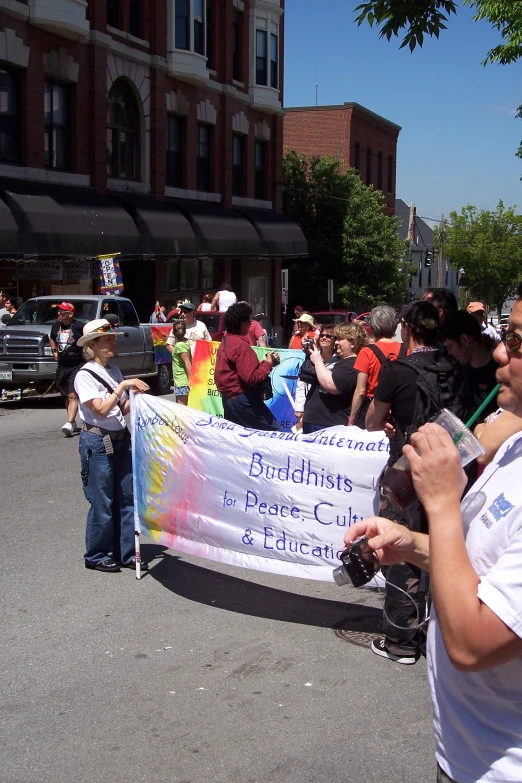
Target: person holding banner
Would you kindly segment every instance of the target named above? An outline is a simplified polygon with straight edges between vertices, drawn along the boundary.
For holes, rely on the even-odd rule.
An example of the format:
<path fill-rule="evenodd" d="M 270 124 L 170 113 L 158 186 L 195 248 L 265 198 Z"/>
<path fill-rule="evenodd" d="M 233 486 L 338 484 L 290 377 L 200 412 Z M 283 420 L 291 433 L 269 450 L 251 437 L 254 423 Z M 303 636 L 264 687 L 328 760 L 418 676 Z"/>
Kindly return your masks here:
<path fill-rule="evenodd" d="M 76 375 L 75 388 L 80 402 L 79 413 L 83 422 L 79 445 L 82 481 L 85 496 L 90 505 L 86 526 L 85 568 L 112 573 L 120 571 L 121 567 L 135 568 L 134 509 L 131 446 L 130 435 L 124 418 L 131 408 L 126 390 L 131 389 L 136 393 L 146 392 L 150 387 L 138 378 L 124 380 L 120 369 L 108 363 L 116 353 L 116 330 L 106 319 L 97 319 L 86 324 L 78 342 L 86 362 Z"/>
<path fill-rule="evenodd" d="M 248 334 L 251 323 L 252 309 L 245 301 L 230 306 L 225 315 L 225 325 L 226 333 L 217 351 L 215 373 L 216 387 L 222 396 L 225 419 L 243 426 L 255 429 L 276 431 L 280 430 L 279 424 L 263 400 L 263 385 L 275 365 L 279 363 L 279 354 L 273 351 L 269 352 L 263 361 L 259 361 L 248 340 Z"/>

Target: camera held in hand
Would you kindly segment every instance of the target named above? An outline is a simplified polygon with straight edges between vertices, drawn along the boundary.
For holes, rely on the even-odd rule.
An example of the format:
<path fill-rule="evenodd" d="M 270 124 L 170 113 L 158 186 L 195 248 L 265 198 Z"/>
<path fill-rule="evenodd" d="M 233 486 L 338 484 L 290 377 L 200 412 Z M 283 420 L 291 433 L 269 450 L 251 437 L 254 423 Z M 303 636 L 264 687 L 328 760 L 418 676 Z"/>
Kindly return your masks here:
<path fill-rule="evenodd" d="M 341 586 L 352 583 L 354 587 L 361 587 L 372 579 L 380 567 L 377 556 L 369 546 L 367 538 L 363 536 L 352 542 L 339 556 L 342 563 L 340 567 L 334 569 L 333 574 L 334 580 L 337 585 Z"/>
<path fill-rule="evenodd" d="M 280 364 L 280 357 L 279 353 L 275 352 L 271 352 L 272 362 L 274 366 L 276 366 Z"/>
<path fill-rule="evenodd" d="M 302 341 L 302 350 L 306 352 L 308 352 L 312 350 L 314 344 L 314 340 L 311 338 L 303 338 Z"/>

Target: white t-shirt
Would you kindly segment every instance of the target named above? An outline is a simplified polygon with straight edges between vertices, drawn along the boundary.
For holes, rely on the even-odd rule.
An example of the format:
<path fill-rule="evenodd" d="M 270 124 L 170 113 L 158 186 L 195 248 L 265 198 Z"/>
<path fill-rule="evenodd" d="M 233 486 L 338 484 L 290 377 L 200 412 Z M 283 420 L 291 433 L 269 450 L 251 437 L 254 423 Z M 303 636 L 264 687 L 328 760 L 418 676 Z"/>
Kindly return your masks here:
<path fill-rule="evenodd" d="M 210 341 L 211 339 L 210 335 L 206 326 L 204 323 L 195 319 L 193 323 L 189 326 L 186 326 L 185 340 L 189 343 L 191 355 L 192 356 L 194 352 L 196 339 L 201 339 Z M 174 346 L 176 342 L 175 337 L 172 332 L 167 339 L 167 344 Z"/>
<path fill-rule="evenodd" d="M 107 430 L 118 431 L 126 427 L 125 419 L 117 403 L 111 409 L 106 417 L 98 416 L 84 404 L 93 399 L 105 399 L 111 394 L 100 382 L 89 373 L 83 370 L 90 369 L 106 381 L 114 389 L 124 378 L 119 368 L 111 366 L 104 367 L 93 361 L 88 361 L 76 375 L 74 386 L 80 402 L 79 413 L 81 420 L 87 423 Z M 125 390 L 120 400 L 121 405 L 129 398 Z"/>
<path fill-rule="evenodd" d="M 199 312 L 210 312 L 211 310 L 211 303 L 209 302 L 203 302 L 200 306 L 199 310 L 201 311 Z"/>
<path fill-rule="evenodd" d="M 520 783 L 522 779 L 522 656 L 502 665 L 478 673 L 463 673 L 454 668 L 447 655 L 435 614 L 433 611 L 428 636 L 428 668 L 434 711 L 434 722 L 437 745 L 437 760 L 446 773 L 458 783 Z M 522 638 L 522 443 L 522 435 L 516 434 L 506 441 L 461 504 L 466 546 L 472 564 L 480 579 L 477 596 L 518 636 Z"/>
<path fill-rule="evenodd" d="M 223 312 L 227 311 L 229 307 L 233 305 L 237 302 L 237 298 L 234 292 L 223 290 L 218 293 L 218 303 L 219 311 Z"/>

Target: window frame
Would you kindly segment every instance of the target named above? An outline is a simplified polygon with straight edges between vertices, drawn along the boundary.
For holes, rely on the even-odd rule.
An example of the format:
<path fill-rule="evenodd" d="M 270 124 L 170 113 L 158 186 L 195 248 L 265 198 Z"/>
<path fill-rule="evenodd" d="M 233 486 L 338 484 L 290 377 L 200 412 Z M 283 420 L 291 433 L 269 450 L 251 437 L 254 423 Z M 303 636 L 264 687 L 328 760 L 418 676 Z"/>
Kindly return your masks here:
<path fill-rule="evenodd" d="M 124 80 L 117 79 L 113 84 L 109 92 L 108 101 L 110 101 L 111 95 L 116 86 L 125 88 L 133 101 L 137 119 L 137 128 L 118 126 L 109 122 L 109 118 L 107 115 L 107 142 L 110 134 L 111 138 L 112 157 L 110 166 L 108 157 L 107 162 L 107 177 L 127 181 L 138 182 L 142 182 L 141 165 L 141 150 L 142 128 L 142 120 L 138 101 L 131 88 Z M 121 146 L 123 139 L 122 134 L 129 136 L 133 139 L 133 146 L 134 156 L 133 167 L 135 176 L 122 176 Z M 110 146 L 107 143 L 107 155 Z"/>
<path fill-rule="evenodd" d="M 383 154 L 380 150 L 378 154 L 377 167 L 377 189 L 382 192 L 383 188 Z"/>
<path fill-rule="evenodd" d="M 372 151 L 371 147 L 367 147 L 366 152 L 366 169 L 365 184 L 368 186 L 372 184 Z"/>
<path fill-rule="evenodd" d="M 268 34 L 266 30 L 256 29 L 255 51 L 256 55 L 255 59 L 256 65 L 255 84 L 261 86 L 268 86 L 268 62 L 267 58 L 268 54 Z M 264 54 L 258 52 L 260 49 L 259 44 L 260 40 L 264 40 L 264 44 L 262 48 L 264 49 Z"/>
<path fill-rule="evenodd" d="M 64 83 L 50 79 L 45 79 L 44 84 L 44 155 L 45 153 L 45 141 L 48 137 L 48 158 L 46 154 L 45 168 L 58 171 L 71 171 L 71 86 Z M 63 110 L 64 122 L 57 122 L 54 118 L 54 109 L 53 107 L 55 90 L 61 93 L 64 105 Z M 63 148 L 62 152 L 63 158 L 63 165 L 55 165 L 52 160 L 56 157 L 55 130 L 62 130 Z M 50 120 L 45 119 L 45 101 L 48 87 L 50 90 L 49 97 L 50 113 Z"/>
<path fill-rule="evenodd" d="M 387 184 L 387 191 L 389 195 L 393 195 L 393 156 L 390 155 L 388 158 Z"/>
<path fill-rule="evenodd" d="M 214 70 L 214 48 L 213 29 L 214 7 L 214 0 L 205 0 L 205 11 L 206 15 L 205 24 L 205 35 L 207 66 L 209 70 Z"/>
<path fill-rule="evenodd" d="M 243 82 L 243 48 L 242 44 L 243 26 L 243 12 L 238 9 L 234 8 L 233 16 L 232 47 L 232 55 L 233 79 L 239 82 Z"/>
<path fill-rule="evenodd" d="M 137 38 L 142 38 L 142 10 L 140 0 L 129 0 L 129 34 Z"/>
<path fill-rule="evenodd" d="M 214 259 L 209 257 L 198 258 L 194 257 L 188 258 L 171 258 L 166 261 L 167 266 L 165 274 L 165 290 L 169 293 L 195 292 L 200 291 L 207 292 L 215 290 L 216 268 Z M 182 286 L 183 266 L 183 262 L 189 262 L 192 261 L 197 261 L 197 276 L 198 286 L 195 288 L 189 288 Z M 209 272 L 208 265 L 211 264 L 211 276 L 204 276 Z"/>
<path fill-rule="evenodd" d="M 120 19 L 121 17 L 121 9 L 119 0 L 107 0 L 106 7 L 106 22 L 107 26 L 112 27 L 116 29 L 121 29 Z"/>
<path fill-rule="evenodd" d="M 174 33 L 174 39 L 175 48 L 184 51 L 191 51 L 191 4 L 190 0 L 174 0 L 175 5 L 174 14 L 174 24 L 175 28 Z M 186 38 L 186 46 L 180 45 L 178 42 L 178 33 L 183 32 Z M 180 2 L 184 2 L 186 9 L 185 13 L 179 12 Z"/>
<path fill-rule="evenodd" d="M 267 199 L 267 176 L 268 168 L 267 164 L 268 158 L 268 141 L 261 139 L 255 139 L 254 166 L 254 192 L 255 199 L 263 201 Z M 261 159 L 262 157 L 262 165 L 258 166 L 258 150 L 262 150 Z"/>
<path fill-rule="evenodd" d="M 246 189 L 246 168 L 245 164 L 246 154 L 246 136 L 243 134 L 233 133 L 233 140 L 232 173 L 232 195 L 236 197 L 245 197 Z M 239 163 L 235 161 L 239 157 Z"/>
<path fill-rule="evenodd" d="M 21 146 L 20 142 L 21 134 L 21 106 L 22 102 L 21 89 L 21 72 L 12 69 L 1 67 L 0 74 L 5 74 L 9 80 L 8 93 L 8 102 L 11 95 L 14 109 L 10 112 L 0 113 L 0 130 L 2 138 L 6 136 L 10 138 L 12 143 L 11 147 L 12 151 L 12 156 L 4 156 L 2 150 L 4 145 L 0 143 L 0 163 L 15 165 L 21 163 Z"/>
<path fill-rule="evenodd" d="M 354 167 L 360 174 L 360 153 L 361 151 L 359 142 L 355 142 L 354 147 Z"/>
<path fill-rule="evenodd" d="M 193 48 L 194 53 L 205 56 L 206 48 L 206 4 L 205 0 L 192 0 L 191 7 L 192 14 Z M 196 15 L 196 3 L 199 3 L 201 7 L 201 14 Z M 197 44 L 199 48 L 195 48 Z"/>
<path fill-rule="evenodd" d="M 270 51 L 268 52 L 269 56 L 270 88 L 279 89 L 279 36 L 274 33 L 270 33 Z M 275 40 L 275 59 L 273 59 L 273 44 Z"/>
<path fill-rule="evenodd" d="M 186 118 L 182 115 L 171 113 L 167 113 L 166 129 L 167 133 L 166 144 L 166 185 L 170 187 L 185 188 L 185 182 L 186 136 Z M 171 131 L 171 124 L 175 121 L 177 125 L 178 145 L 180 149 L 176 150 L 170 148 L 170 144 L 172 136 Z M 178 160 L 172 160 L 177 155 Z M 174 169 L 174 177 L 172 175 Z"/>
<path fill-rule="evenodd" d="M 213 181 L 212 170 L 213 134 L 213 126 L 205 123 L 198 123 L 197 128 L 197 142 L 196 157 L 197 179 L 197 190 L 201 192 L 212 192 Z M 208 151 L 206 156 L 200 155 L 202 140 L 200 135 L 203 131 L 208 136 L 204 143 Z"/>

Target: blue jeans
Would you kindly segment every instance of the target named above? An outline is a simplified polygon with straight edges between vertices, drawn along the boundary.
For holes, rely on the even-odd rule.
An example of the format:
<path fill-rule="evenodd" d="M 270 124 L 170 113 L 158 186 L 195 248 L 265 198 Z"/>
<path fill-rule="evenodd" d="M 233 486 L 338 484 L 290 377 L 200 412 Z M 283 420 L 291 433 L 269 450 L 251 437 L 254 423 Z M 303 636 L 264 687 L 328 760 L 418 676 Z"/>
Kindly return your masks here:
<path fill-rule="evenodd" d="M 224 419 L 233 422 L 248 428 L 269 431 L 280 431 L 279 423 L 270 410 L 265 404 L 261 397 L 254 393 L 248 396 L 244 393 L 235 396 L 234 398 L 223 398 Z"/>
<path fill-rule="evenodd" d="M 313 424 L 306 422 L 304 422 L 302 426 L 302 430 L 303 434 L 310 434 L 317 431 L 324 429 L 327 425 L 321 425 Z"/>
<path fill-rule="evenodd" d="M 91 432 L 81 431 L 79 441 L 82 479 L 84 494 L 90 505 L 86 526 L 86 545 L 85 560 L 95 565 L 111 556 L 116 562 L 129 563 L 134 555 L 134 511 L 131 446 L 130 436 L 128 432 L 123 439 L 113 441 L 114 455 L 106 455 L 102 437 Z"/>

